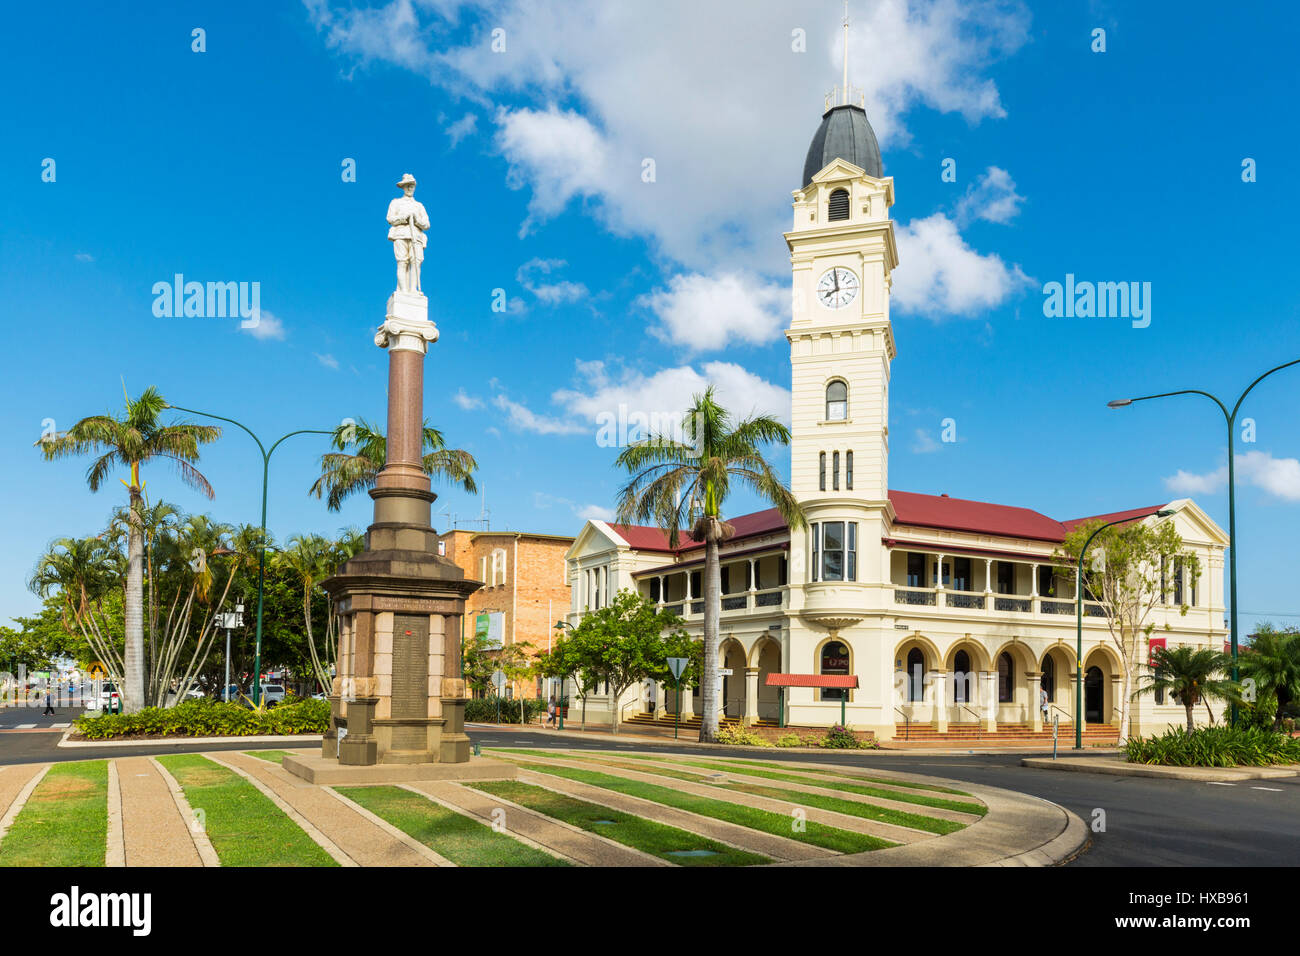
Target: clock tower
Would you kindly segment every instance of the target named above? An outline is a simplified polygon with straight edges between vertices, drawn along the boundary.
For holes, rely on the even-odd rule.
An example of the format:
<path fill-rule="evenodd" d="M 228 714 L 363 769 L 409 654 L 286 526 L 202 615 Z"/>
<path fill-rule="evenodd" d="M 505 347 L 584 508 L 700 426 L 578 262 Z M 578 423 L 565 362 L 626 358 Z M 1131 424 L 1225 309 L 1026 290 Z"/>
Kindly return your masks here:
<path fill-rule="evenodd" d="M 844 104 L 828 109 L 812 141 L 804 167 L 802 187 L 793 193 L 793 227 L 784 235 L 790 251 L 793 275 L 791 323 L 786 335 L 791 347 L 792 381 L 792 490 L 806 507 L 833 501 L 887 507 L 888 391 L 891 362 L 896 352 L 888 313 L 891 274 L 898 262 L 890 207 L 894 201 L 893 179 L 884 177 L 878 145 L 862 107 Z"/>

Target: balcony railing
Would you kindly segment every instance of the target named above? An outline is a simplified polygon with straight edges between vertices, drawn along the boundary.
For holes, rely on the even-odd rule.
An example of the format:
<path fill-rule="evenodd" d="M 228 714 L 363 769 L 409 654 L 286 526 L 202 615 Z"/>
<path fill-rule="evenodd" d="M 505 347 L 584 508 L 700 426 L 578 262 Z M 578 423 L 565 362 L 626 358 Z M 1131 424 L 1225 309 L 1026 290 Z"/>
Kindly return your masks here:
<path fill-rule="evenodd" d="M 936 602 L 934 591 L 895 588 L 895 603 L 916 606 L 934 606 Z"/>
<path fill-rule="evenodd" d="M 983 609 L 985 605 L 984 595 L 957 591 L 947 591 L 945 602 L 946 606 L 971 609 Z"/>
<path fill-rule="evenodd" d="M 778 607 L 782 605 L 785 592 L 784 588 L 771 591 L 755 592 L 755 607 Z"/>
<path fill-rule="evenodd" d="M 1001 596 L 994 597 L 994 610 L 999 611 L 1022 613 L 1028 613 L 1032 611 L 1032 600 L 1028 598 L 1020 598 Z"/>
<path fill-rule="evenodd" d="M 723 596 L 721 600 L 721 609 L 724 611 L 744 609 L 748 606 L 748 595 L 745 594 Z"/>
<path fill-rule="evenodd" d="M 1075 613 L 1076 607 L 1075 602 L 1071 601 L 1050 600 L 1044 599 L 1040 601 L 1040 608 L 1043 613 L 1063 615 Z"/>

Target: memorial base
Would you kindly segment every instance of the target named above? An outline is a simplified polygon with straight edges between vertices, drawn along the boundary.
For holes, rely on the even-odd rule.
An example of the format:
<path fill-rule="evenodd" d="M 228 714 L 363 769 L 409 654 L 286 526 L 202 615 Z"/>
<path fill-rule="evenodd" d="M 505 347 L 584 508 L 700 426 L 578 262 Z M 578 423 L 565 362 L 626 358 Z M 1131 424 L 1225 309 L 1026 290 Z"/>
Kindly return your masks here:
<path fill-rule="evenodd" d="M 336 759 L 312 754 L 289 754 L 282 759 L 282 766 L 291 774 L 313 784 L 329 786 L 346 785 L 374 785 L 429 781 L 466 782 L 515 779 L 518 771 L 515 765 L 507 761 L 470 755 L 466 761 L 453 763 L 385 763 L 366 765 L 344 765 Z"/>

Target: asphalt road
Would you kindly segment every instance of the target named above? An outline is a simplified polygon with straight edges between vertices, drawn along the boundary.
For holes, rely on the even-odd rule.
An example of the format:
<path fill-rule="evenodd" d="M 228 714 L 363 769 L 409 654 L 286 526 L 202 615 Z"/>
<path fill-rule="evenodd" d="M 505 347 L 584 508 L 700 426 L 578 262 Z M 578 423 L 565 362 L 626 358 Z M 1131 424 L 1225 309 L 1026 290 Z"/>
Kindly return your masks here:
<path fill-rule="evenodd" d="M 764 750 L 763 758 L 815 763 L 844 763 L 925 774 L 1004 788 L 1048 799 L 1073 811 L 1090 825 L 1104 812 L 1104 829 L 1094 829 L 1091 847 L 1069 866 L 1243 867 L 1294 866 L 1300 861 L 1300 778 L 1250 781 L 1226 785 L 1033 769 L 1020 766 L 1021 754 L 930 754 L 894 752 L 802 754 Z M 40 709 L 0 708 L 0 764 L 93 759 L 131 755 L 158 755 L 194 750 L 193 745 L 177 744 L 123 748 L 57 748 L 62 731 L 49 728 L 72 720 L 78 712 L 65 708 L 52 717 L 40 717 Z M 697 758 L 704 756 L 699 749 L 644 743 L 631 736 L 619 742 L 470 726 L 469 733 L 482 746 L 584 749 L 620 749 L 653 753 L 679 753 Z M 203 746 L 212 751 L 249 749 L 253 740 Z M 718 748 L 728 756 L 756 757 L 753 748 Z M 15 729 L 33 723 L 34 729 Z"/>

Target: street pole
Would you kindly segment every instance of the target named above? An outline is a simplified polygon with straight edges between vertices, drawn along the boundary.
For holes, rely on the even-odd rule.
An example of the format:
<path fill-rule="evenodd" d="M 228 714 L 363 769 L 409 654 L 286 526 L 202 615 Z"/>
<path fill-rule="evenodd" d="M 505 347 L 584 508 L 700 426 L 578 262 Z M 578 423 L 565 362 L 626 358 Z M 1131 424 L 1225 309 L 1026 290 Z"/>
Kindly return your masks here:
<path fill-rule="evenodd" d="M 558 730 L 563 730 L 564 726 L 564 716 L 563 697 L 565 685 L 567 681 L 565 677 L 558 678 L 560 685 L 560 693 L 557 699 L 558 725 Z M 568 622 L 561 620 L 557 620 L 553 628 L 557 632 L 566 627 L 572 630 L 576 630 L 575 626 Z M 584 701 L 584 717 L 585 715 L 585 699 Z"/>
<path fill-rule="evenodd" d="M 253 684 L 253 704 L 260 707 L 261 689 L 260 671 L 263 627 L 267 505 L 270 457 L 281 443 L 288 438 L 301 434 L 335 435 L 334 431 L 307 429 L 296 430 L 280 437 L 267 449 L 255 433 L 241 422 L 227 417 L 169 404 L 168 408 L 228 422 L 240 428 L 252 437 L 263 457 L 263 470 L 258 572 L 258 593 Z"/>
<path fill-rule="evenodd" d="M 226 632 L 225 667 L 225 680 L 223 690 L 224 701 L 228 703 L 230 699 L 230 674 L 231 664 L 230 660 L 231 648 L 231 629 L 227 627 Z"/>
<path fill-rule="evenodd" d="M 1181 390 L 1126 399 L 1114 400 L 1107 404 L 1112 408 L 1125 407 L 1135 402 L 1189 394 L 1203 395 L 1213 401 L 1225 416 L 1228 434 L 1228 487 L 1229 509 L 1230 646 L 1232 663 L 1231 678 L 1235 684 L 1239 679 L 1239 643 L 1237 589 L 1237 544 L 1235 522 L 1235 432 L 1238 413 L 1246 397 L 1263 379 L 1276 372 L 1300 363 L 1300 358 L 1272 368 L 1259 376 L 1241 393 L 1230 413 L 1224 402 L 1209 392 L 1196 389 Z M 1232 727 L 1237 725 L 1238 707 L 1235 700 L 1231 703 L 1230 718 Z"/>

